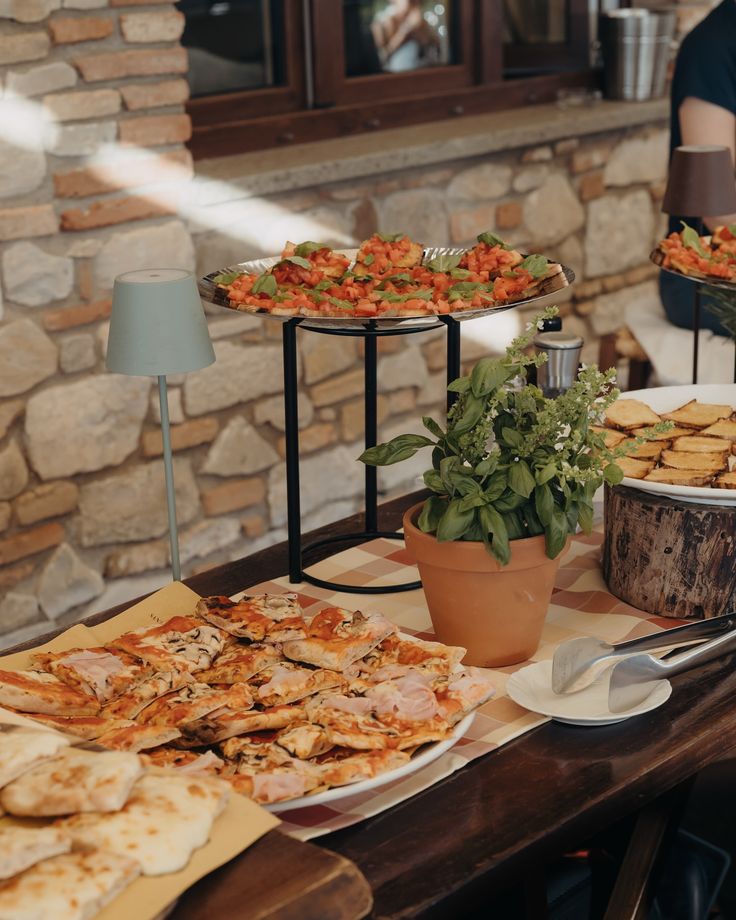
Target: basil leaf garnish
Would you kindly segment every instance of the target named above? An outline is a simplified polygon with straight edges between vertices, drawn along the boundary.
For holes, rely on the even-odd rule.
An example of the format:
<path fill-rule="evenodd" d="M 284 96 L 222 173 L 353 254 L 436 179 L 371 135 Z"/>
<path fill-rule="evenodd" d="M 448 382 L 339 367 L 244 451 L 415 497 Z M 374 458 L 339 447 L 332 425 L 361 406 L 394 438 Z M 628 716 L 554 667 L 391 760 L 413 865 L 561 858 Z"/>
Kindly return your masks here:
<path fill-rule="evenodd" d="M 314 285 L 314 290 L 323 291 L 328 289 L 333 286 L 333 282 L 325 280 L 323 280 Z"/>
<path fill-rule="evenodd" d="M 364 265 L 369 266 L 374 262 L 375 258 L 372 253 L 367 253 L 362 260 Z"/>
<path fill-rule="evenodd" d="M 355 305 L 348 301 L 330 296 L 332 297 L 328 297 L 328 302 L 333 305 L 341 309 L 351 311 L 355 309 Z"/>
<path fill-rule="evenodd" d="M 311 254 L 321 249 L 329 248 L 325 244 L 312 241 L 306 241 L 296 245 L 294 253 L 296 257 L 307 257 Z"/>
<path fill-rule="evenodd" d="M 251 289 L 253 294 L 263 294 L 272 297 L 277 293 L 277 283 L 274 276 L 266 272 L 259 276 Z"/>
<path fill-rule="evenodd" d="M 233 272 L 231 273 L 223 273 L 216 276 L 212 279 L 215 283 L 220 284 L 226 285 L 230 284 L 240 277 L 242 273 L 238 272 Z"/>
<path fill-rule="evenodd" d="M 527 271 L 536 279 L 544 278 L 548 270 L 548 261 L 542 254 L 530 254 L 516 267 Z"/>
<path fill-rule="evenodd" d="M 683 227 L 682 234 L 682 241 L 685 246 L 694 250 L 702 257 L 707 257 L 707 254 L 701 243 L 699 235 L 696 230 L 688 225 L 684 221 L 680 221 Z"/>
<path fill-rule="evenodd" d="M 459 280 L 464 280 L 468 278 L 472 273 L 468 269 L 460 268 L 454 268 L 449 273 L 451 278 Z"/>
<path fill-rule="evenodd" d="M 396 242 L 404 238 L 405 234 L 404 233 L 388 234 L 376 233 L 375 235 L 380 239 L 385 242 Z"/>
<path fill-rule="evenodd" d="M 299 256 L 291 256 L 281 261 L 291 263 L 296 265 L 302 268 L 311 270 L 313 267 L 311 263 L 306 259 Z"/>
<path fill-rule="evenodd" d="M 461 259 L 461 254 L 441 254 L 430 260 L 426 263 L 426 267 L 435 272 L 449 272 L 457 267 Z"/>
<path fill-rule="evenodd" d="M 507 250 L 511 248 L 506 244 L 502 238 L 490 231 L 487 231 L 476 236 L 479 243 L 484 243 L 490 246 L 498 246 Z"/>

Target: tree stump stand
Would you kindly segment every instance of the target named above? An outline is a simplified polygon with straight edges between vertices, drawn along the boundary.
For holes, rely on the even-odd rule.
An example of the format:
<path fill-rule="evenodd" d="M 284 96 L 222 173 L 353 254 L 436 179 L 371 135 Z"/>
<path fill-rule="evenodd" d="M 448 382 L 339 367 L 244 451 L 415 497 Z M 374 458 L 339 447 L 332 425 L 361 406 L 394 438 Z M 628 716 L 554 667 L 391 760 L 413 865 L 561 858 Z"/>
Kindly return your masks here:
<path fill-rule="evenodd" d="M 616 597 L 637 608 L 660 616 L 693 619 L 703 619 L 727 613 L 736 606 L 736 507 L 687 503 L 626 487 L 605 488 L 605 537 L 603 549 L 603 575 L 609 589 Z"/>

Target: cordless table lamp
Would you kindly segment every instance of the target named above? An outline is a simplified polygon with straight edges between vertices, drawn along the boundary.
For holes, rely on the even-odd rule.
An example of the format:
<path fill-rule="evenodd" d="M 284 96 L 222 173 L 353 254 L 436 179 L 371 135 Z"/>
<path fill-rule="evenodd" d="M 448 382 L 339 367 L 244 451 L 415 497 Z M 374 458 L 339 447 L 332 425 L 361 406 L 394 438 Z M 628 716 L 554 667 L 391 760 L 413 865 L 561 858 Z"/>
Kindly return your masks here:
<path fill-rule="evenodd" d="M 166 376 L 200 369 L 214 362 L 215 357 L 195 279 L 191 273 L 181 269 L 152 269 L 127 272 L 114 279 L 112 311 L 107 352 L 108 371 L 135 376 L 157 376 L 158 380 L 172 570 L 173 579 L 177 582 L 181 578 Z"/>
<path fill-rule="evenodd" d="M 736 212 L 736 180 L 734 176 L 734 166 L 729 148 L 720 146 L 698 146 L 689 145 L 677 147 L 674 151 L 670 163 L 668 182 L 661 209 L 666 214 L 697 218 L 696 229 L 700 236 L 703 232 L 703 221 L 705 217 L 732 213 Z M 693 349 L 693 384 L 697 383 L 698 367 L 698 349 L 701 314 L 701 284 L 694 281 L 693 326 L 694 338 Z"/>

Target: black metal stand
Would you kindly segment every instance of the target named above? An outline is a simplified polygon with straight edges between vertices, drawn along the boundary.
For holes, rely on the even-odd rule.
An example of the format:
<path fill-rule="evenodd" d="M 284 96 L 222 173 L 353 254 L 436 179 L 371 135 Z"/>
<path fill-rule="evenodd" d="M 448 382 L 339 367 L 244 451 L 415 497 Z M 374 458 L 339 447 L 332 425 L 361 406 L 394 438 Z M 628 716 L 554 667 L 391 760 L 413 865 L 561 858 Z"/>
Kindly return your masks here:
<path fill-rule="evenodd" d="M 384 336 L 412 334 L 437 328 L 441 321 L 447 328 L 447 377 L 448 383 L 460 376 L 461 358 L 460 322 L 449 316 L 441 316 L 426 325 L 406 325 L 394 327 L 381 327 L 372 319 L 366 327 L 344 329 L 314 325 L 299 317 L 283 322 L 284 397 L 285 401 L 285 448 L 288 530 L 289 580 L 293 583 L 306 582 L 324 588 L 359 594 L 395 593 L 421 588 L 420 581 L 382 587 L 346 585 L 317 578 L 303 571 L 303 554 L 327 545 L 358 542 L 377 538 L 404 539 L 401 533 L 378 530 L 377 468 L 370 466 L 365 467 L 365 530 L 322 540 L 302 547 L 299 466 L 298 384 L 296 329 L 300 324 L 305 331 L 330 335 L 364 338 L 364 352 L 365 448 L 374 447 L 377 442 L 377 339 Z M 447 407 L 451 407 L 457 395 L 448 392 Z"/>

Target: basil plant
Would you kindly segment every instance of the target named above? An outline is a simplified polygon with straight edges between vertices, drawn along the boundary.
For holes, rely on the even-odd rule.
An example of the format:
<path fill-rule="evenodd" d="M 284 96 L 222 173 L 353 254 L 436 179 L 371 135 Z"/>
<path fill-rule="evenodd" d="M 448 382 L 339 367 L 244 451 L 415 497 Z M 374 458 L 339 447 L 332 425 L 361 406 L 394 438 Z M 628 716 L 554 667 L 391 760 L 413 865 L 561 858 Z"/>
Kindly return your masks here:
<path fill-rule="evenodd" d="M 624 477 L 615 460 L 622 450 L 607 450 L 602 435 L 591 429 L 601 422 L 602 413 L 618 397 L 613 370 L 603 373 L 595 366 L 583 367 L 571 389 L 554 399 L 546 398 L 538 387 L 526 382 L 527 367 L 541 365 L 548 356 L 528 354 L 532 339 L 545 320 L 557 314 L 557 308 L 549 308 L 536 317 L 500 358 L 481 358 L 469 374 L 452 382 L 448 388 L 459 396 L 447 415 L 445 428 L 427 416 L 422 421 L 430 436 L 405 434 L 365 451 L 360 458 L 365 464 L 384 466 L 410 458 L 421 448 L 432 447 L 432 465 L 423 478 L 431 492 L 418 519 L 418 528 L 442 541 L 483 541 L 488 552 L 503 565 L 509 563 L 512 540 L 544 535 L 547 556 L 554 559 L 562 550 L 568 536 L 579 528 L 589 533 L 593 520 L 593 496 L 604 480 L 615 485 Z"/>

